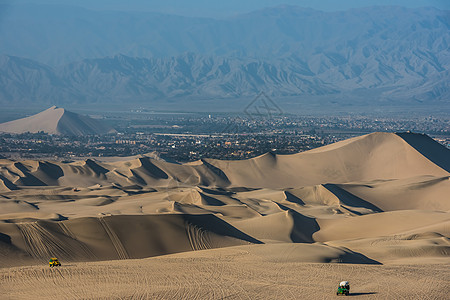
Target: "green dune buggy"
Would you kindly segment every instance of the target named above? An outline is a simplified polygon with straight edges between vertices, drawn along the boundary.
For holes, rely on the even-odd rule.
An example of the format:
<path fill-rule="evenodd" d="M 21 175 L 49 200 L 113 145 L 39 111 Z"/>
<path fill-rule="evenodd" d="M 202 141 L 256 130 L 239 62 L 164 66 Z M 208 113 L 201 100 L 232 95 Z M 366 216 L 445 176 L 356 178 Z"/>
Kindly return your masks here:
<path fill-rule="evenodd" d="M 343 295 L 348 296 L 349 294 L 350 289 L 349 282 L 347 281 L 342 281 L 339 286 L 336 294 L 339 295 Z"/>

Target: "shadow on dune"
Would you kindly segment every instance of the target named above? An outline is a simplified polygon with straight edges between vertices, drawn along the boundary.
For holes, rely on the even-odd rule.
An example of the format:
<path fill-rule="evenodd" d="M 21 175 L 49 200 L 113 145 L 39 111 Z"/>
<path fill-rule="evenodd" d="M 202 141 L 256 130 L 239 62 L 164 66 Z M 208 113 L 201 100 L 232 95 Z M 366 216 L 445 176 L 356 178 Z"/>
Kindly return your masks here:
<path fill-rule="evenodd" d="M 284 193 L 286 197 L 286 200 L 290 202 L 299 204 L 300 205 L 305 205 L 305 202 L 303 200 L 289 192 L 290 191 L 285 191 Z"/>
<path fill-rule="evenodd" d="M 369 295 L 373 295 L 378 293 L 376 292 L 361 292 L 357 293 L 351 293 L 347 296 L 356 296 Z"/>
<path fill-rule="evenodd" d="M 294 243 L 314 243 L 312 236 L 316 231 L 321 230 L 317 222 L 314 218 L 310 218 L 292 210 L 289 211 L 293 217 L 294 223 L 294 227 L 290 237 Z"/>
<path fill-rule="evenodd" d="M 4 234 L 0 232 L 0 242 L 6 243 L 7 244 L 11 244 L 11 237 L 9 235 L 5 234 Z"/>
<path fill-rule="evenodd" d="M 226 189 L 220 188 L 208 188 L 200 186 L 199 187 L 203 192 L 214 195 L 224 195 L 229 196 L 233 195 L 233 192 L 225 190 Z"/>
<path fill-rule="evenodd" d="M 219 218 L 210 214 L 196 215 L 169 214 L 165 215 L 122 215 L 95 217 L 89 217 L 67 220 L 27 221 L 22 220 L 17 223 L 0 223 L 0 255 L 9 249 L 17 248 L 20 253 L 42 261 L 54 256 L 66 261 L 84 261 L 117 259 L 142 258 L 196 250 L 200 250 L 250 244 L 263 244 L 262 242 L 243 232 Z"/>
<path fill-rule="evenodd" d="M 189 223 L 205 229 L 220 236 L 226 236 L 231 237 L 252 243 L 257 244 L 262 244 L 264 243 L 256 239 L 251 236 L 244 233 L 228 223 L 217 217 L 208 213 L 203 215 L 183 215 L 183 218 Z"/>
<path fill-rule="evenodd" d="M 7 189 L 12 190 L 16 190 L 18 189 L 16 185 L 14 184 L 9 180 L 5 177 L 1 175 L 0 176 L 0 184 L 3 183 L 3 184 Z"/>
<path fill-rule="evenodd" d="M 152 177 L 159 179 L 167 179 L 169 178 L 168 174 L 154 164 L 153 164 L 149 158 L 139 158 L 139 160 L 141 164 L 143 169 L 147 171 Z M 141 169 L 140 168 L 136 168 L 139 169 Z"/>
<path fill-rule="evenodd" d="M 383 210 L 382 210 L 376 206 L 350 193 L 345 190 L 334 184 L 324 184 L 323 186 L 336 196 L 343 204 L 353 207 L 359 207 L 369 209 L 376 212 L 383 212 Z M 356 214 L 360 214 L 361 213 L 355 212 Z"/>
<path fill-rule="evenodd" d="M 208 205 L 213 206 L 222 206 L 226 205 L 226 204 L 219 200 L 215 198 L 202 193 L 199 193 L 201 198 L 202 198 L 203 202 L 204 202 Z"/>
<path fill-rule="evenodd" d="M 15 167 L 23 173 L 23 175 L 19 175 L 15 174 L 20 178 L 13 182 L 15 185 L 36 186 L 44 186 L 48 185 L 33 175 L 31 173 L 29 169 L 24 165 L 20 162 L 16 162 L 15 164 L 14 162 L 14 167 Z"/>
<path fill-rule="evenodd" d="M 432 139 L 428 136 L 423 134 L 403 133 L 395 133 L 400 137 L 416 150 L 432 162 L 446 171 L 450 173 L 450 150 L 446 148 Z"/>
<path fill-rule="evenodd" d="M 135 171 L 136 170 L 130 169 L 130 171 L 132 174 L 132 176 L 127 179 L 129 179 L 133 181 L 133 182 L 137 182 L 137 183 L 142 185 L 146 185 L 146 181 Z"/>
<path fill-rule="evenodd" d="M 65 175 L 61 167 L 55 164 L 48 162 L 43 162 L 39 161 L 38 168 L 38 170 L 44 173 L 45 173 L 45 175 L 52 179 L 56 180 Z"/>
<path fill-rule="evenodd" d="M 92 171 L 98 175 L 102 174 L 103 175 L 109 172 L 109 170 L 99 165 L 98 163 L 91 159 L 87 159 L 85 162 L 85 165 L 89 167 Z"/>
<path fill-rule="evenodd" d="M 378 261 L 374 260 L 368 257 L 361 253 L 352 251 L 350 249 L 346 249 L 347 251 L 345 254 L 339 257 L 339 263 L 354 264 L 366 264 L 381 265 L 383 264 Z"/>
<path fill-rule="evenodd" d="M 21 177 L 16 181 L 13 183 L 17 186 L 47 186 L 47 184 L 42 181 L 29 173 L 23 173 L 26 175 L 23 177 Z"/>
<path fill-rule="evenodd" d="M 220 169 L 206 161 L 205 159 L 201 159 L 202 162 L 205 167 L 206 167 L 219 178 L 227 185 L 231 184 L 230 183 L 229 179 L 225 173 Z"/>
<path fill-rule="evenodd" d="M 312 236 L 316 232 L 320 230 L 320 228 L 317 222 L 314 218 L 307 217 L 279 203 L 276 204 L 282 209 L 289 212 L 292 217 L 294 223 L 292 231 L 290 237 L 293 243 L 313 243 L 315 242 Z"/>
<path fill-rule="evenodd" d="M 252 191 L 258 190 L 261 188 L 257 188 L 241 187 L 229 187 L 231 188 L 227 188 L 227 190 L 233 193 L 247 192 Z"/>

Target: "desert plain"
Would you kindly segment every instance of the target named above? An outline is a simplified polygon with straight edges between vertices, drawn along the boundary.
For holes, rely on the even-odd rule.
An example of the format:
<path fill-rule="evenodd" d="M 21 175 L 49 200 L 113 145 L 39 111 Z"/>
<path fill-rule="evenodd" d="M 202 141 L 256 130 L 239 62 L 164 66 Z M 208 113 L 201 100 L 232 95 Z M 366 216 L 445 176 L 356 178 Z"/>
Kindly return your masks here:
<path fill-rule="evenodd" d="M 247 160 L 235 161 L 205 159 L 183 164 L 154 159 L 144 155 L 126 159 L 88 160 L 68 162 L 0 160 L 0 290 L 4 299 L 334 299 L 340 280 L 349 280 L 351 287 L 351 296 L 370 299 L 447 299 L 450 285 L 450 159 L 449 150 L 425 135 L 410 133 L 373 133 L 293 155 L 277 155 L 270 153 Z M 62 267 L 49 268 L 49 257 L 59 257 Z"/>

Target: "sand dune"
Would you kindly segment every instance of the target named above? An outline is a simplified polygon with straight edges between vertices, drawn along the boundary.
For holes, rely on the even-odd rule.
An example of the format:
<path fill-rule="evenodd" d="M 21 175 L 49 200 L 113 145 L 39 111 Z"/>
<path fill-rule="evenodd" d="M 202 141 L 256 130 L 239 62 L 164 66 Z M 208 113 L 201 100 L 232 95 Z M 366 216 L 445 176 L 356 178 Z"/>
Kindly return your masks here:
<path fill-rule="evenodd" d="M 15 133 L 24 133 L 28 132 L 32 133 L 43 132 L 50 134 L 79 135 L 102 134 L 113 132 L 115 132 L 115 130 L 102 122 L 91 118 L 87 116 L 80 115 L 55 106 L 53 106 L 48 109 L 35 115 L 28 117 L 0 124 L 0 132 Z"/>
<path fill-rule="evenodd" d="M 278 155 L 268 154 L 244 161 L 222 161 L 205 159 L 194 163 L 184 164 L 176 164 L 144 157 L 126 161 L 102 163 L 89 159 L 83 162 L 66 163 L 29 161 L 19 162 L 0 160 L 0 175 L 15 184 L 27 186 L 34 185 L 90 186 L 96 184 L 105 184 L 166 186 L 172 181 L 193 186 L 264 188 L 291 188 L 330 183 L 344 183 L 360 181 L 386 180 L 407 178 L 426 175 L 441 177 L 448 176 L 448 172 L 423 155 L 398 135 L 386 133 L 375 133 L 294 155 Z M 446 161 L 449 150 L 430 139 L 424 139 L 421 148 L 434 149 L 434 161 Z"/>
<path fill-rule="evenodd" d="M 449 263 L 450 184 L 448 168 L 449 150 L 423 135 L 375 133 L 294 155 L 280 155 L 268 154 L 244 161 L 223 161 L 206 159 L 186 164 L 171 163 L 145 156 L 126 159 L 97 161 L 93 159 L 68 163 L 45 161 L 24 161 L 0 160 L 0 266 L 5 267 L 44 263 L 51 256 L 57 256 L 66 263 L 79 264 L 84 261 L 135 259 L 183 252 L 181 262 L 212 255 L 207 253 L 220 253 L 225 256 L 239 248 L 258 261 L 374 264 L 444 264 Z"/>
<path fill-rule="evenodd" d="M 268 154 L 252 159 L 244 161 L 209 161 L 225 173 L 234 186 L 280 188 L 306 186 L 327 183 L 341 183 L 357 181 L 366 181 L 380 179 L 390 179 L 407 178 L 424 174 L 438 176 L 445 176 L 449 173 L 425 157 L 398 135 L 387 133 L 376 133 L 347 140 L 313 150 L 293 155 L 276 155 Z M 424 148 L 436 148 L 442 149 L 435 154 L 445 160 L 449 150 L 430 139 L 426 139 Z"/>
<path fill-rule="evenodd" d="M 320 231 L 314 234 L 314 239 L 321 242 L 336 240 L 342 240 L 374 237 L 396 235 L 406 232 L 420 231 L 422 227 L 439 224 L 450 221 L 449 214 L 446 212 L 422 211 L 411 211 L 405 210 L 403 211 L 388 212 L 363 216 L 356 218 L 330 219 L 318 220 Z M 439 234 L 448 235 L 448 230 L 443 229 Z M 384 224 L 388 224 L 388 226 L 381 226 Z"/>
<path fill-rule="evenodd" d="M 412 209 L 435 210 L 450 211 L 450 205 L 449 197 L 450 193 L 450 176 L 438 177 L 427 175 L 409 178 L 394 180 L 378 181 L 356 184 L 341 184 L 338 186 L 358 197 L 366 200 L 384 211 Z"/>

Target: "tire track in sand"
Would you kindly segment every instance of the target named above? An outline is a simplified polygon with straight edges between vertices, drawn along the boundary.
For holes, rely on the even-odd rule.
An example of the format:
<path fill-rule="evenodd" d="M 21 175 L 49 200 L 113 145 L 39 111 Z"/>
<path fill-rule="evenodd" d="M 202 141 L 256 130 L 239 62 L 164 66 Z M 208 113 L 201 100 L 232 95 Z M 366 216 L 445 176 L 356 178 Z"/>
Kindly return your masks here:
<path fill-rule="evenodd" d="M 48 257 L 57 257 L 72 258 L 76 257 L 76 253 L 75 253 L 66 247 L 63 246 L 65 243 L 58 238 L 36 222 L 32 222 L 28 223 L 17 223 L 16 225 L 21 233 L 25 242 L 26 250 L 29 254 L 38 259 L 48 259 Z"/>
<path fill-rule="evenodd" d="M 129 256 L 125 248 L 116 234 L 112 229 L 107 223 L 103 216 L 98 218 L 98 219 L 100 223 L 103 227 L 108 235 L 114 247 L 119 258 L 120 259 L 127 259 L 130 257 Z"/>
<path fill-rule="evenodd" d="M 201 250 L 212 249 L 212 247 L 208 233 L 203 230 L 195 225 L 186 222 L 185 226 L 188 239 L 191 247 L 193 251 Z"/>
<path fill-rule="evenodd" d="M 72 239 L 77 242 L 81 249 L 84 253 L 87 258 L 92 259 L 97 259 L 97 257 L 85 244 L 78 240 L 76 236 L 69 228 L 64 222 L 58 222 L 59 225 L 61 229 L 64 234 Z"/>

